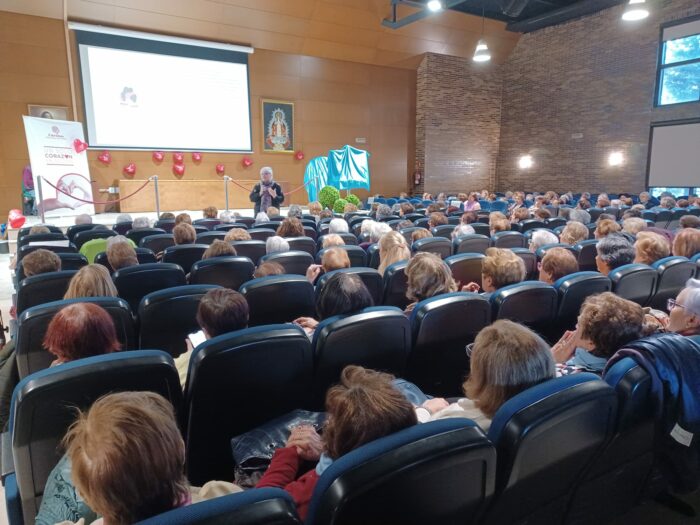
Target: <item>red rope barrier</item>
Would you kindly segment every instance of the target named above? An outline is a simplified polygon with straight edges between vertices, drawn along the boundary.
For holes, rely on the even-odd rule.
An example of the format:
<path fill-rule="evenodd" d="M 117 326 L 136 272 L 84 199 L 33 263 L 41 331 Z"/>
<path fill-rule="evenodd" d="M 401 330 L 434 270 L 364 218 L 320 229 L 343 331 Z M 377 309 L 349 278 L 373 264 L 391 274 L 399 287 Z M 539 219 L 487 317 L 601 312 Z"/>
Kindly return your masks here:
<path fill-rule="evenodd" d="M 283 195 L 287 196 L 300 190 L 304 188 L 310 184 L 315 179 L 311 179 L 302 185 L 288 192 L 283 192 Z M 244 186 L 240 184 L 230 177 L 229 180 L 239 187 L 251 193 L 252 189 L 253 188 L 247 188 Z"/>
<path fill-rule="evenodd" d="M 109 201 L 91 201 L 79 198 L 69 194 L 57 187 L 46 179 L 42 179 L 42 182 L 45 182 L 55 189 L 59 192 L 69 197 L 78 201 L 90 204 L 105 205 L 117 203 L 127 199 L 131 197 L 139 192 L 147 186 L 151 181 L 151 179 L 147 179 L 142 186 L 132 193 L 124 197 L 117 199 Z"/>

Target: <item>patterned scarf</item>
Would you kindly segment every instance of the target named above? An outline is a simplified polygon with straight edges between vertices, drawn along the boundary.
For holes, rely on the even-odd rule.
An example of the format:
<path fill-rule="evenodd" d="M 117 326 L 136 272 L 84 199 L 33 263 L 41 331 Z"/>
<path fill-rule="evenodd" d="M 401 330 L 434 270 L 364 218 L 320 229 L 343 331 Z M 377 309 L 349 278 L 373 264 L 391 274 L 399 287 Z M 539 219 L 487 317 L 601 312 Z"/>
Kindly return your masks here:
<path fill-rule="evenodd" d="M 261 202 L 260 211 L 266 212 L 268 208 L 272 205 L 272 197 L 267 190 L 273 186 L 273 180 L 266 184 L 263 180 L 261 183 L 261 188 L 265 190 L 261 198 Z"/>

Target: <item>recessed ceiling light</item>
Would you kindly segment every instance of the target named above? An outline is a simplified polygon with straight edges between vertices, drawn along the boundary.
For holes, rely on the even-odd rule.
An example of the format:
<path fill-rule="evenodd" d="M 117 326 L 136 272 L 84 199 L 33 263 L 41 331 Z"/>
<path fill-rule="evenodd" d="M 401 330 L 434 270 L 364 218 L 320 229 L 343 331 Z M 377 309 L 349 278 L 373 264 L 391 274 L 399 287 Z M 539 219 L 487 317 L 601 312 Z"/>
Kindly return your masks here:
<path fill-rule="evenodd" d="M 629 0 L 629 3 L 624 12 L 621 18 L 626 21 L 636 21 L 644 19 L 649 16 L 649 11 L 646 5 L 646 0 Z"/>
<path fill-rule="evenodd" d="M 441 10 L 443 6 L 440 0 L 430 0 L 427 4 L 428 9 L 433 12 L 436 12 Z"/>

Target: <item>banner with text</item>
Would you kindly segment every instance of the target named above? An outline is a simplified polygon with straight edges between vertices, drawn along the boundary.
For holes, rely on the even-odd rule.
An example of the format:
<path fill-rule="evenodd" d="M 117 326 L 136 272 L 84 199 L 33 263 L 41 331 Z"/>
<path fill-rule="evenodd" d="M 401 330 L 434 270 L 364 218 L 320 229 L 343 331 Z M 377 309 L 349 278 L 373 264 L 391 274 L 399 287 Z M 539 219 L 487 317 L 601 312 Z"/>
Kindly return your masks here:
<path fill-rule="evenodd" d="M 24 125 L 33 177 L 38 209 L 43 209 L 45 216 L 50 217 L 77 215 L 86 213 L 91 215 L 95 213 L 94 205 L 80 201 L 92 201 L 92 187 L 82 124 L 78 122 L 48 119 L 24 116 Z M 41 187 L 43 200 L 39 202 L 39 175 L 44 180 Z"/>

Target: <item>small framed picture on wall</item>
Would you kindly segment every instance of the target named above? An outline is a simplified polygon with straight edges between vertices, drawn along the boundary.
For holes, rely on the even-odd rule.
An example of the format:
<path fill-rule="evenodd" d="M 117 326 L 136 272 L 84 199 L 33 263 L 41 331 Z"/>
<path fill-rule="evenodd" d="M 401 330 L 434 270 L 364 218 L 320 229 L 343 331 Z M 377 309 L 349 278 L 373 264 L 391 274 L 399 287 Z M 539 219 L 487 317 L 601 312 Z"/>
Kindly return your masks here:
<path fill-rule="evenodd" d="M 294 102 L 266 99 L 262 99 L 262 118 L 263 140 L 263 151 L 273 153 L 294 153 L 295 149 L 294 144 Z"/>
<path fill-rule="evenodd" d="M 36 105 L 30 103 L 28 106 L 28 116 L 58 120 L 69 120 L 69 108 L 62 106 Z"/>

